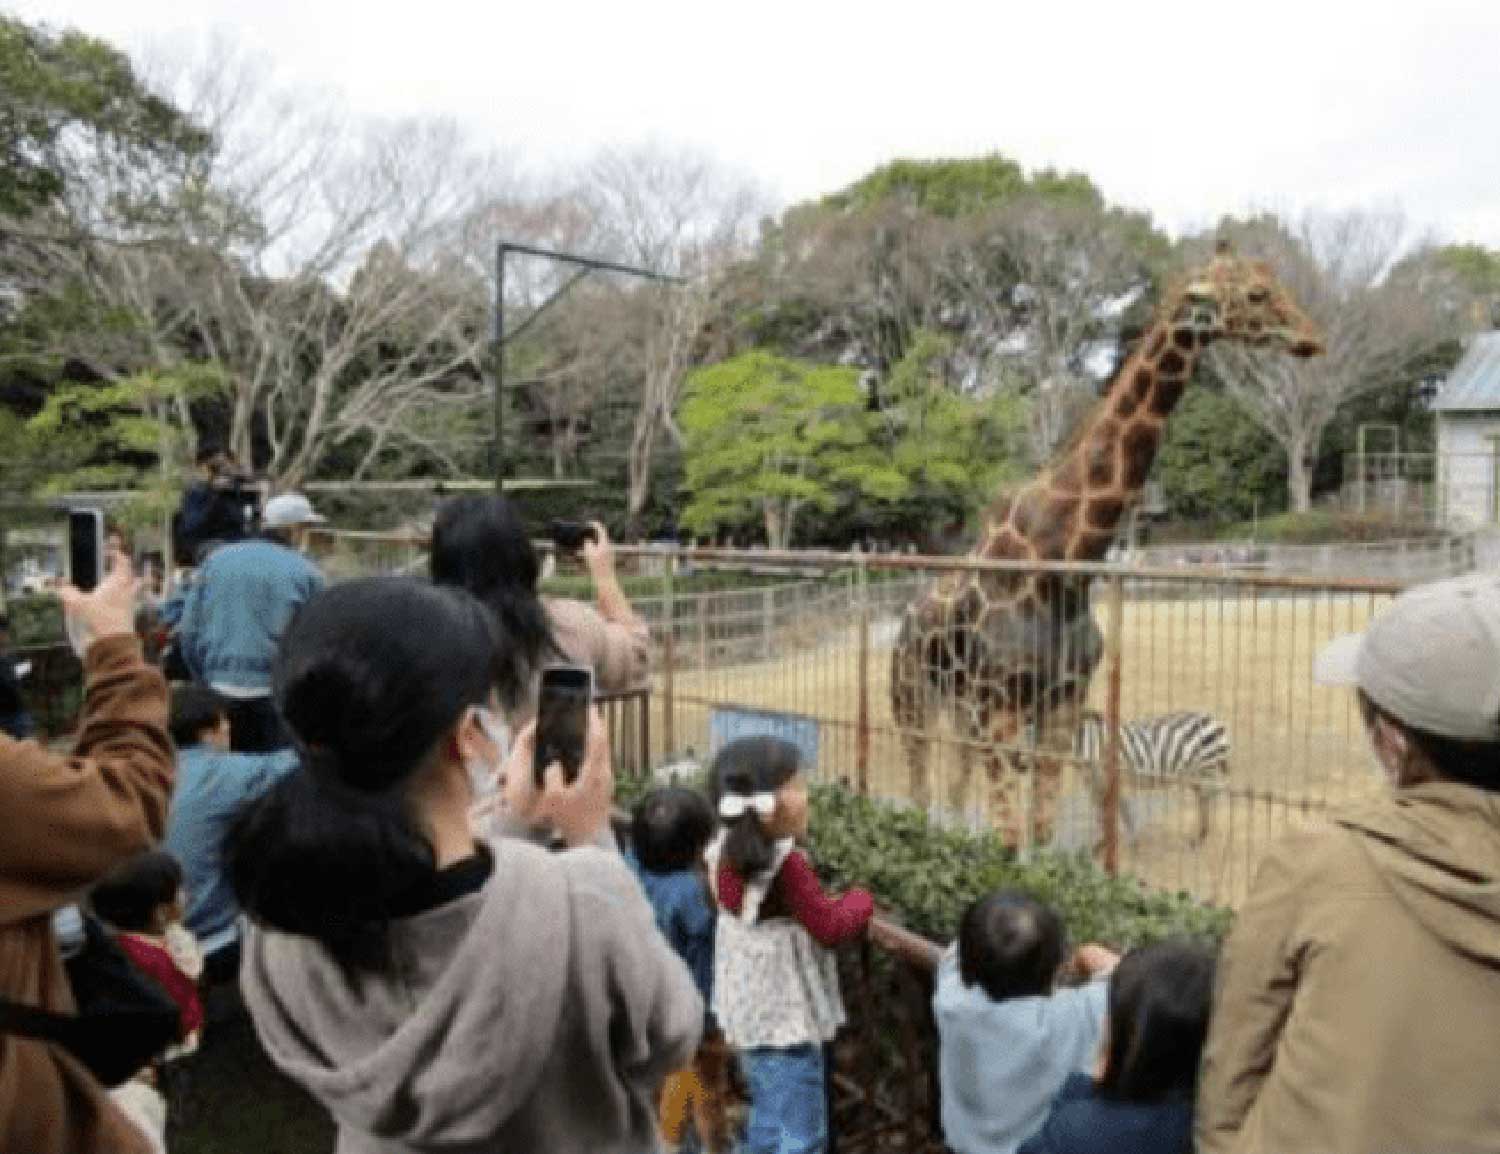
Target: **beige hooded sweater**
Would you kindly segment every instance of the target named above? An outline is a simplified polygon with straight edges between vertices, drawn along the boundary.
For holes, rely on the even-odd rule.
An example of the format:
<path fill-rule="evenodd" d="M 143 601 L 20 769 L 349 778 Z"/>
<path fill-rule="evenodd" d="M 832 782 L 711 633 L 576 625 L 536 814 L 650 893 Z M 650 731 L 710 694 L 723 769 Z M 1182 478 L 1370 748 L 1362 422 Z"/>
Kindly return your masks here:
<path fill-rule="evenodd" d="M 1460 1154 L 1500 1151 L 1500 1091 L 1495 1087 L 1500 1038 L 1500 795 L 1453 783 L 1430 783 L 1401 790 L 1336 818 L 1334 828 L 1297 835 L 1268 852 L 1224 950 L 1196 1108 L 1199 1154 Z"/>
<path fill-rule="evenodd" d="M 687 1063 L 698 1043 L 704 1014 L 701 1000 L 685 966 L 662 937 L 638 884 L 618 854 L 592 847 L 551 854 L 522 840 L 500 839 L 491 843 L 495 869 L 483 890 L 395 923 L 390 943 L 393 964 L 381 975 L 350 975 L 311 939 L 254 928 L 247 935 L 241 983 L 260 1038 L 275 1063 L 329 1109 L 339 1126 L 338 1154 L 389 1154 L 460 1150 L 468 1154 L 616 1151 L 640 1154 L 658 1149 L 653 1098 L 665 1075 Z"/>

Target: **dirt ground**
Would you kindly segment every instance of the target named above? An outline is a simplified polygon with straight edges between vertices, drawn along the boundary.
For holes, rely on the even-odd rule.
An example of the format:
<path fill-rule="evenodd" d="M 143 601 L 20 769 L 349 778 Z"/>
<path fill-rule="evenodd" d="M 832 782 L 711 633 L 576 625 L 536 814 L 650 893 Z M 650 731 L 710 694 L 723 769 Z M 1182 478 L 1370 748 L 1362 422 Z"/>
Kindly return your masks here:
<path fill-rule="evenodd" d="M 1328 809 L 1376 788 L 1350 691 L 1313 685 L 1312 660 L 1323 642 L 1360 627 L 1385 599 L 1361 594 L 1258 594 L 1242 589 L 1224 597 L 1125 601 L 1121 634 L 1121 716 L 1127 719 L 1184 709 L 1205 710 L 1225 721 L 1232 743 L 1229 783 L 1213 803 L 1211 831 L 1203 845 L 1193 845 L 1197 809 L 1189 789 L 1159 789 L 1138 805 L 1144 817 L 1134 841 L 1121 837 L 1121 867 L 1157 886 L 1232 905 L 1242 898 L 1259 855 L 1269 841 L 1294 828 L 1323 820 Z M 718 705 L 798 713 L 819 720 L 821 773 L 853 779 L 860 681 L 856 625 L 829 630 L 825 605 L 820 623 L 788 619 L 773 660 L 718 668 L 697 668 L 694 646 L 681 644 L 679 658 L 691 667 L 673 670 L 674 751 L 708 752 L 710 717 Z M 909 774 L 889 704 L 889 669 L 893 631 L 889 617 L 876 616 L 867 660 L 871 792 L 898 800 L 910 796 Z M 935 735 L 932 765 L 934 796 L 945 797 L 957 765 L 953 732 L 944 720 Z M 1075 771 L 1063 805 L 1083 838 L 1090 805 Z M 664 753 L 663 678 L 657 676 L 655 742 Z M 1102 665 L 1092 685 L 1092 705 L 1102 710 L 1108 680 Z M 977 772 L 970 793 L 973 822 L 983 801 Z M 805 643 L 813 624 L 822 624 L 817 644 Z M 1096 602 L 1095 618 L 1105 625 L 1105 614 Z"/>

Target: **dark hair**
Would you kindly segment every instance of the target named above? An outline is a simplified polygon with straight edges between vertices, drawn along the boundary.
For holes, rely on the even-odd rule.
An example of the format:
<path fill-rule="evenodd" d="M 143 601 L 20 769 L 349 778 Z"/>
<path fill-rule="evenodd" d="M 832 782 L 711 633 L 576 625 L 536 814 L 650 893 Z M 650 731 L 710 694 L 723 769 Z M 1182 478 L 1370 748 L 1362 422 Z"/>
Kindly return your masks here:
<path fill-rule="evenodd" d="M 90 904 L 97 915 L 115 928 L 127 932 L 149 932 L 152 928 L 152 918 L 157 909 L 176 900 L 183 882 L 182 867 L 175 857 L 163 851 L 152 851 L 131 858 L 96 884 L 90 894 Z"/>
<path fill-rule="evenodd" d="M 516 661 L 495 686 L 506 706 L 513 707 L 525 698 L 532 676 L 550 655 L 561 656 L 552 637 L 550 625 L 537 591 L 541 565 L 525 526 L 511 502 L 500 496 L 463 495 L 446 500 L 439 509 L 433 526 L 430 557 L 430 574 L 434 584 L 460 586 L 483 602 L 496 617 Z"/>
<path fill-rule="evenodd" d="M 314 596 L 302 609 L 285 632 L 274 676 L 277 703 L 302 752 L 302 767 L 241 813 L 229 835 L 226 857 L 231 885 L 249 915 L 279 930 L 314 938 L 350 970 L 376 970 L 385 962 L 386 925 L 405 911 L 435 873 L 434 850 L 409 805 L 408 783 L 468 708 L 488 701 L 496 660 L 496 637 L 485 609 L 466 594 L 402 577 L 377 577 L 342 583 Z"/>
<path fill-rule="evenodd" d="M 716 810 L 720 800 L 727 795 L 750 795 L 763 792 L 776 792 L 801 770 L 801 761 L 799 749 L 788 741 L 768 736 L 752 736 L 738 739 L 724 746 L 715 758 L 712 766 L 713 798 Z M 725 821 L 727 831 L 723 852 L 725 859 L 742 878 L 750 878 L 764 871 L 772 862 L 773 846 L 755 811 L 748 809 L 741 816 Z"/>
<path fill-rule="evenodd" d="M 1211 1012 L 1215 965 L 1214 953 L 1200 944 L 1184 941 L 1165 941 L 1129 952 L 1111 976 L 1108 1003 L 1108 1046 L 1099 1091 L 1104 1097 L 1141 1102 L 1157 1101 L 1170 1096 L 1192 1097 Z"/>
<path fill-rule="evenodd" d="M 228 704 L 222 696 L 207 687 L 182 683 L 172 688 L 170 730 L 173 742 L 180 748 L 200 744 L 205 732 L 217 727 L 228 713 Z"/>
<path fill-rule="evenodd" d="M 696 790 L 681 786 L 672 786 L 651 791 L 640 800 L 633 812 L 631 843 L 638 861 L 646 871 L 659 874 L 677 872 L 691 868 L 701 857 L 713 835 L 715 827 L 714 812 L 706 797 Z"/>
<path fill-rule="evenodd" d="M 1051 907 L 1022 892 L 1000 890 L 974 901 L 964 913 L 958 932 L 958 957 L 960 976 L 966 986 L 978 985 L 993 1001 L 1050 994 L 1067 947 L 1061 918 Z"/>
<path fill-rule="evenodd" d="M 1457 782 L 1491 792 L 1500 792 L 1500 743 L 1454 739 L 1416 728 L 1396 717 L 1373 701 L 1362 689 L 1356 694 L 1367 724 L 1378 714 L 1405 732 L 1438 773 Z"/>

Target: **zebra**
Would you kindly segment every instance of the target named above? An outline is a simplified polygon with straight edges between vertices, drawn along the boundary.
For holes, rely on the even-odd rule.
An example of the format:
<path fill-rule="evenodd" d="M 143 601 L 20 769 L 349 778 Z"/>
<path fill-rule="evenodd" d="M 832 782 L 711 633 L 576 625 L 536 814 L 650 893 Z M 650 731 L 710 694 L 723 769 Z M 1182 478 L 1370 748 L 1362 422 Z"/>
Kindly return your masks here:
<path fill-rule="evenodd" d="M 1209 831 L 1211 801 L 1227 780 L 1230 743 L 1224 724 L 1205 712 L 1184 711 L 1121 722 L 1119 729 L 1119 751 L 1121 773 L 1135 784 L 1165 785 L 1182 784 L 1194 789 L 1200 821 L 1194 845 L 1202 843 Z M 1101 713 L 1086 711 L 1075 739 L 1075 756 L 1088 769 L 1095 798 L 1103 798 L 1107 724 Z M 1132 808 L 1124 799 L 1121 808 L 1129 834 L 1134 835 L 1136 823 Z"/>

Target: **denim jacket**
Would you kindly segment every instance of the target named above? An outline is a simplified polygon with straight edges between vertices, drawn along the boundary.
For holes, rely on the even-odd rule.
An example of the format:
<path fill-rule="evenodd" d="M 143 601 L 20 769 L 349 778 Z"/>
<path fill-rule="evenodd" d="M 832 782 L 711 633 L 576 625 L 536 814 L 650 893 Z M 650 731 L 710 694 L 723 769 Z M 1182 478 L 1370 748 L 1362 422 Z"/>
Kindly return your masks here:
<path fill-rule="evenodd" d="M 182 654 L 195 679 L 210 686 L 270 692 L 272 666 L 280 637 L 297 609 L 325 585 L 324 577 L 307 559 L 291 548 L 265 539 L 233 543 L 216 550 L 201 567 L 186 597 L 178 632 Z"/>

